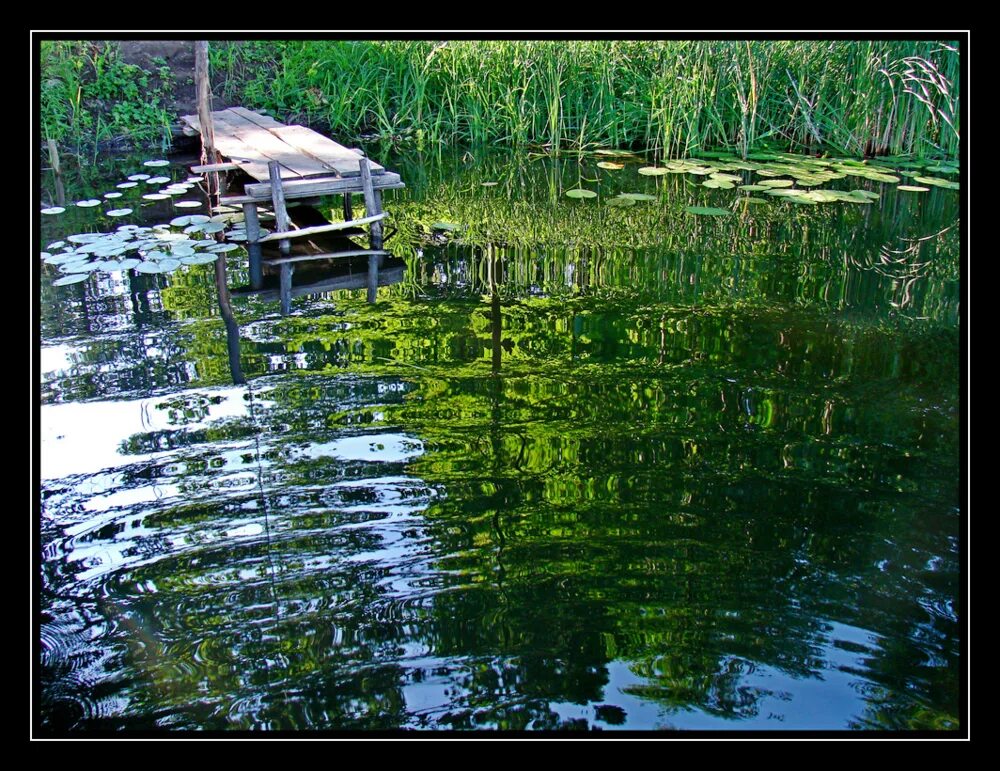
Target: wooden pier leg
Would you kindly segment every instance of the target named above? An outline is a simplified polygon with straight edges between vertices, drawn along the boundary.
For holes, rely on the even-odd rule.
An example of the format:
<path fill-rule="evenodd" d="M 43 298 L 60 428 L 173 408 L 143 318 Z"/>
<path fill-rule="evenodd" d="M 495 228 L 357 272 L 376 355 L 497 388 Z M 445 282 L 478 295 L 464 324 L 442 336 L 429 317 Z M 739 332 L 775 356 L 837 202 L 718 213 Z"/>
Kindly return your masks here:
<path fill-rule="evenodd" d="M 291 287 L 292 267 L 289 263 L 285 263 L 280 266 L 280 293 L 281 315 L 289 315 L 291 310 Z"/>
<path fill-rule="evenodd" d="M 243 207 L 247 236 L 247 246 L 249 254 L 249 263 L 251 288 L 255 290 L 261 289 L 263 284 L 262 271 L 262 246 L 257 242 L 260 236 L 260 228 L 256 203 L 245 203 Z"/>
<path fill-rule="evenodd" d="M 280 174 L 280 166 L 275 160 L 268 163 L 272 195 L 272 200 L 278 232 L 287 232 L 290 226 Z M 283 263 L 280 268 L 280 287 L 281 309 L 282 316 L 290 313 L 291 298 L 290 294 L 291 286 L 292 266 L 288 263 Z M 290 239 L 281 239 L 278 243 L 281 254 L 286 257 L 290 252 Z"/>
<path fill-rule="evenodd" d="M 368 272 L 367 295 L 367 303 L 376 303 L 379 272 L 379 263 L 380 257 L 375 255 L 368 256 Z"/>
<path fill-rule="evenodd" d="M 359 167 L 363 190 L 367 217 L 381 213 L 381 202 L 373 187 L 368 159 L 364 157 L 359 161 Z M 382 250 L 382 225 L 379 221 L 370 224 L 370 249 L 377 250 Z"/>
<path fill-rule="evenodd" d="M 353 218 L 352 194 L 346 191 L 343 196 L 343 207 L 344 221 L 351 221 Z"/>

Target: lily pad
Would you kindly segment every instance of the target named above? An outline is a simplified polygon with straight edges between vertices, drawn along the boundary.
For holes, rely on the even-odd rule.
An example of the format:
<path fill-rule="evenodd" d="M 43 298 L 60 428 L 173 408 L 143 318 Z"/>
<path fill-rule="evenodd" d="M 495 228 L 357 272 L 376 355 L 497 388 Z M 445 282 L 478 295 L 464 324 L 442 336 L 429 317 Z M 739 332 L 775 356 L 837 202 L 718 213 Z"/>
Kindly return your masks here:
<path fill-rule="evenodd" d="M 732 214 L 732 212 L 728 210 L 714 207 L 706 207 L 690 206 L 685 208 L 686 212 L 697 215 L 718 216 L 728 216 Z"/>
<path fill-rule="evenodd" d="M 599 168 L 613 170 L 617 170 L 624 169 L 624 164 L 608 161 L 601 161 L 596 164 Z"/>
<path fill-rule="evenodd" d="M 770 179 L 759 183 L 759 186 L 763 188 L 786 188 L 790 187 L 795 183 L 791 180 L 783 179 Z"/>
<path fill-rule="evenodd" d="M 149 179 L 151 175 L 142 173 L 137 174 L 133 174 L 126 178 L 130 181 L 136 182 Z"/>
<path fill-rule="evenodd" d="M 72 273 L 74 274 L 67 275 L 57 279 L 51 284 L 54 286 L 63 286 L 78 283 L 86 280 L 90 277 L 88 273 Z"/>
<path fill-rule="evenodd" d="M 167 272 L 175 270 L 180 267 L 180 260 L 173 258 L 169 258 L 164 260 L 160 261 L 159 265 L 163 272 Z"/>
<path fill-rule="evenodd" d="M 896 189 L 901 191 L 916 192 L 925 192 L 929 191 L 929 187 L 906 185 L 899 185 Z"/>
<path fill-rule="evenodd" d="M 623 193 L 618 197 L 623 198 L 631 199 L 635 201 L 653 201 L 657 200 L 657 197 L 653 195 L 641 193 Z"/>
<path fill-rule="evenodd" d="M 597 193 L 593 191 L 579 188 L 567 190 L 565 194 L 567 197 L 579 199 L 589 199 L 597 197 Z"/>
<path fill-rule="evenodd" d="M 138 183 L 133 181 L 126 182 L 120 183 L 115 186 L 122 189 L 136 187 Z"/>
<path fill-rule="evenodd" d="M 43 208 L 41 211 L 42 214 L 51 215 L 59 214 L 65 212 L 65 208 L 58 206 Z"/>
<path fill-rule="evenodd" d="M 121 261 L 120 266 L 120 270 L 128 270 L 134 268 L 142 262 L 138 259 L 134 258 L 128 258 Z"/>
<path fill-rule="evenodd" d="M 161 167 L 169 165 L 169 160 L 157 159 L 155 160 L 144 161 L 143 165 L 149 167 Z"/>
<path fill-rule="evenodd" d="M 88 208 L 100 205 L 101 201 L 97 199 L 87 199 L 87 200 L 76 201 L 76 206 L 81 207 Z"/>
<path fill-rule="evenodd" d="M 134 209 L 128 208 L 124 208 L 120 209 L 115 209 L 107 211 L 106 214 L 107 216 L 116 217 L 125 216 L 132 213 Z"/>
<path fill-rule="evenodd" d="M 104 199 L 109 199 L 120 198 L 123 194 L 119 192 L 108 192 L 103 195 Z"/>
<path fill-rule="evenodd" d="M 150 185 L 168 183 L 171 181 L 169 177 L 158 176 L 154 177 L 150 177 L 145 180 L 145 184 Z"/>
<path fill-rule="evenodd" d="M 178 208 L 199 208 L 203 206 L 203 203 L 199 201 L 187 200 L 175 202 L 175 206 Z"/>
<path fill-rule="evenodd" d="M 918 176 L 913 178 L 914 181 L 926 185 L 930 185 L 950 189 L 958 190 L 960 187 L 959 183 L 932 177 Z"/>
<path fill-rule="evenodd" d="M 702 186 L 712 189 L 733 189 L 734 187 L 732 182 L 713 177 L 702 182 Z"/>
<path fill-rule="evenodd" d="M 642 167 L 637 170 L 640 175 L 651 176 L 655 176 L 664 175 L 671 172 L 668 169 L 663 167 L 648 166 L 646 167 Z"/>
<path fill-rule="evenodd" d="M 635 200 L 630 198 L 616 197 L 606 202 L 608 206 L 617 208 L 634 206 L 637 202 Z"/>
<path fill-rule="evenodd" d="M 150 274 L 162 272 L 158 263 L 154 262 L 148 262 L 144 261 L 135 267 L 136 272 Z"/>
<path fill-rule="evenodd" d="M 187 265 L 196 265 L 212 263 L 216 261 L 218 253 L 201 253 L 182 258 L 180 263 Z"/>
<path fill-rule="evenodd" d="M 141 196 L 147 200 L 151 200 L 155 201 L 168 199 L 170 196 L 165 194 L 159 193 L 152 193 Z"/>

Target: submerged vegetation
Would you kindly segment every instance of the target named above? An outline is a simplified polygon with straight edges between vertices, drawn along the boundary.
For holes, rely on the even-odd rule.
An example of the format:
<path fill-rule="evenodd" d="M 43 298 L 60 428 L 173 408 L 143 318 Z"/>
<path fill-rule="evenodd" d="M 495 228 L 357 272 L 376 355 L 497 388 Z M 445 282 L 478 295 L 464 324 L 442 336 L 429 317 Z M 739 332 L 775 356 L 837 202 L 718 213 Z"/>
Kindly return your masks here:
<path fill-rule="evenodd" d="M 550 150 L 605 145 L 648 149 L 671 157 L 714 146 L 736 147 L 743 153 L 768 144 L 786 149 L 865 154 L 905 153 L 956 156 L 959 142 L 959 54 L 957 43 L 932 41 L 641 41 L 253 41 L 212 44 L 215 92 L 254 108 L 267 108 L 285 119 L 306 122 L 343 136 L 370 136 L 418 143 L 542 145 Z"/>

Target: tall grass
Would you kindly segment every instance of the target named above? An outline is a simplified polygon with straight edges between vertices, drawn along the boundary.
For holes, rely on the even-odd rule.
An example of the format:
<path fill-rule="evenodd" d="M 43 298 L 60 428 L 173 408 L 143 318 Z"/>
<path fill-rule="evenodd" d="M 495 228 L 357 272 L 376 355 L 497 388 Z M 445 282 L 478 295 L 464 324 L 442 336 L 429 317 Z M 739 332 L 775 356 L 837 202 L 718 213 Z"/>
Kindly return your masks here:
<path fill-rule="evenodd" d="M 595 146 L 640 147 L 670 156 L 721 145 L 739 147 L 744 154 L 767 143 L 788 148 L 863 153 L 957 154 L 959 140 L 958 103 L 960 61 L 956 43 L 929 41 L 826 41 L 259 41 L 212 44 L 214 73 L 224 96 L 350 137 L 369 135 L 421 143 L 497 143 L 544 146 L 554 151 Z"/>

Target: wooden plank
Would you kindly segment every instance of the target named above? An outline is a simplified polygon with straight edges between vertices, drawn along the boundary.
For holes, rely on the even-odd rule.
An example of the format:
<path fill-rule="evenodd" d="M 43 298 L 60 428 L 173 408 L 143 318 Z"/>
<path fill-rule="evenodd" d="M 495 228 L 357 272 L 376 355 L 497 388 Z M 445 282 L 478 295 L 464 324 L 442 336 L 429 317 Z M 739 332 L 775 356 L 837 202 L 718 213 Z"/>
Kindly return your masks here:
<path fill-rule="evenodd" d="M 372 250 L 361 249 L 338 252 L 321 253 L 306 255 L 300 255 L 264 260 L 263 264 L 272 266 L 287 263 L 310 261 L 347 257 L 368 256 L 390 256 L 390 252 L 382 251 L 373 252 Z"/>
<path fill-rule="evenodd" d="M 283 127 L 284 125 L 273 118 L 269 116 L 258 113 L 242 107 L 229 107 L 228 111 L 240 116 L 265 128 Z"/>
<path fill-rule="evenodd" d="M 238 139 L 269 159 L 278 162 L 282 167 L 282 178 L 293 178 L 329 174 L 331 169 L 321 162 L 297 152 L 294 148 L 273 135 L 270 131 L 228 110 L 227 110 L 214 114 L 216 133 L 223 133 Z"/>
<path fill-rule="evenodd" d="M 342 230 L 380 221 L 385 217 L 385 212 L 380 214 L 345 222 L 340 222 L 322 226 L 316 226 L 293 230 L 287 230 L 272 233 L 260 239 L 259 243 L 314 235 L 322 233 Z"/>
<path fill-rule="evenodd" d="M 191 166 L 190 170 L 194 173 L 198 174 L 202 173 L 234 170 L 240 168 L 238 164 L 234 163 L 216 163 L 214 164 L 208 164 Z"/>
<path fill-rule="evenodd" d="M 226 135 L 216 131 L 215 146 L 217 151 L 234 162 L 251 176 L 259 180 L 267 180 L 269 176 L 267 164 L 270 159 L 236 137 Z M 200 122 L 196 116 L 192 115 L 182 116 L 183 121 L 200 132 Z"/>
<path fill-rule="evenodd" d="M 348 192 L 363 192 L 360 176 L 351 178 L 332 178 L 309 180 L 294 180 L 285 182 L 283 186 L 287 198 L 300 197 Z M 378 190 L 385 189 L 395 189 L 404 187 L 398 174 L 391 172 L 372 177 L 373 188 Z M 244 189 L 247 195 L 253 199 L 265 199 L 270 197 L 269 185 L 258 183 L 246 184 Z"/>
<path fill-rule="evenodd" d="M 359 164 L 362 154 L 349 149 L 326 137 L 302 126 L 293 125 L 279 128 L 271 128 L 270 132 L 291 146 L 311 157 L 318 159 L 335 169 L 343 176 L 359 176 Z M 371 164 L 372 174 L 382 174 L 385 168 L 378 164 Z"/>
<path fill-rule="evenodd" d="M 268 163 L 275 159 L 239 138 L 230 123 L 223 115 L 224 111 L 212 113 L 215 124 L 215 139 L 216 149 L 224 156 L 237 163 L 239 167 L 255 178 L 262 181 L 269 179 Z M 181 116 L 184 122 L 200 130 L 200 122 L 196 115 Z M 282 177 L 299 179 L 302 175 L 282 165 Z M 254 126 L 241 118 L 237 118 L 244 126 Z"/>

